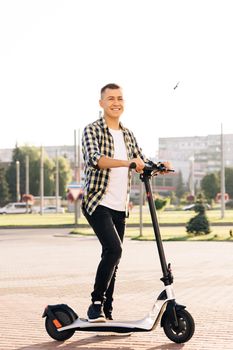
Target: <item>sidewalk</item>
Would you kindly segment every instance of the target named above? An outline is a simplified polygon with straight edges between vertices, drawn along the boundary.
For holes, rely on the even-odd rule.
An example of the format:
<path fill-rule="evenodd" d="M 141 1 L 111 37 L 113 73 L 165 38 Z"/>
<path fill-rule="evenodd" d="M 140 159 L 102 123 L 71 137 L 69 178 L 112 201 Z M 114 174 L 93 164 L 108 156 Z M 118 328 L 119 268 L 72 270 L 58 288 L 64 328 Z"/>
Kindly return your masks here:
<path fill-rule="evenodd" d="M 232 246 L 231 242 L 166 242 L 164 245 L 167 261 L 172 263 L 173 271 L 175 276 L 174 285 L 177 302 L 185 305 L 194 318 L 196 325 L 196 330 L 192 339 L 187 343 L 178 345 L 171 342 L 160 327 L 150 333 L 137 333 L 130 336 L 99 336 L 94 333 L 76 332 L 72 338 L 63 343 L 53 341 L 47 334 L 44 328 L 44 321 L 41 317 L 44 308 L 47 304 L 68 303 L 81 317 L 85 317 L 100 252 L 100 247 L 95 237 L 76 237 L 67 235 L 68 229 L 36 230 L 6 230 L 0 230 L 0 269 L 1 273 L 0 294 L 0 350 L 71 350 L 75 349 L 82 350 L 86 349 L 105 350 L 169 350 L 173 349 L 198 350 L 206 349 L 228 350 L 233 349 L 233 306 L 232 302 L 233 288 L 233 271 Z M 125 240 L 122 260 L 120 265 L 116 287 L 115 300 L 114 318 L 133 320 L 142 318 L 151 308 L 162 287 L 160 280 L 161 274 L 155 242 L 142 242 Z"/>

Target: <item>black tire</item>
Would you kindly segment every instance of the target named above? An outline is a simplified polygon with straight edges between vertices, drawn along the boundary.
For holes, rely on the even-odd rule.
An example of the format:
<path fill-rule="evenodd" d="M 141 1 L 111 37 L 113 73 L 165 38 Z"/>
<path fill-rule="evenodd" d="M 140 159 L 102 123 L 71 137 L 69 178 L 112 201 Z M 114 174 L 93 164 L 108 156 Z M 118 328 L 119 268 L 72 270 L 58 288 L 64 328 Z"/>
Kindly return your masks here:
<path fill-rule="evenodd" d="M 54 339 L 60 341 L 64 341 L 72 337 L 75 331 L 75 330 L 72 329 L 66 330 L 59 332 L 53 323 L 51 319 L 47 316 L 45 322 L 45 327 L 48 334 Z M 69 325 L 74 321 L 69 313 L 62 309 L 54 309 L 53 312 L 63 327 Z"/>
<path fill-rule="evenodd" d="M 183 309 L 182 310 L 176 311 L 176 313 L 178 321 L 178 327 L 175 326 L 174 323 L 167 314 L 164 315 L 164 319 L 163 328 L 166 335 L 169 339 L 176 343 L 184 343 L 190 340 L 192 337 L 194 333 L 195 329 L 195 324 L 193 319 L 190 313 Z"/>

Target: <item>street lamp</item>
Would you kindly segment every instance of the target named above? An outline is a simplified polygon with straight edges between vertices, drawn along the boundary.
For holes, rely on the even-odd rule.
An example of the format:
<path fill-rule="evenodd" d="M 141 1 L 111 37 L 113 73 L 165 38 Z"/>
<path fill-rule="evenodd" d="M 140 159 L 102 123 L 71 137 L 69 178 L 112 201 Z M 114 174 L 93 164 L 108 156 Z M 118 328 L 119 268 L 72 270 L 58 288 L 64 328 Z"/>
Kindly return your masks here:
<path fill-rule="evenodd" d="M 20 162 L 18 161 L 16 161 L 16 201 L 19 202 L 20 200 Z"/>
<path fill-rule="evenodd" d="M 223 128 L 223 124 L 221 124 L 221 218 L 224 218 L 225 214 L 225 172 L 224 155 L 224 141 Z"/>
<path fill-rule="evenodd" d="M 190 191 L 192 196 L 195 196 L 194 180 L 194 160 L 195 160 L 194 156 L 192 156 L 189 158 L 190 164 L 190 176 L 189 185 Z"/>

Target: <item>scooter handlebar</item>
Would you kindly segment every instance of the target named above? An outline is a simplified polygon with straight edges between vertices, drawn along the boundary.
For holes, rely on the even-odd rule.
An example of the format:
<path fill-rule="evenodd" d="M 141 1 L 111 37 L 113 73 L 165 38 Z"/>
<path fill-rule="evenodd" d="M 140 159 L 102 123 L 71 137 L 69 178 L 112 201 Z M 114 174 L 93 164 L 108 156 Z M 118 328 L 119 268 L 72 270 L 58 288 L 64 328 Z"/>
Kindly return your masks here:
<path fill-rule="evenodd" d="M 154 163 L 150 162 L 152 163 L 146 163 L 144 169 L 145 170 L 152 171 L 156 173 L 161 172 L 174 172 L 174 170 L 172 169 L 167 169 L 164 165 L 164 164 L 159 162 L 158 164 Z M 135 162 L 132 162 L 129 166 L 130 169 L 135 169 L 137 166 Z"/>

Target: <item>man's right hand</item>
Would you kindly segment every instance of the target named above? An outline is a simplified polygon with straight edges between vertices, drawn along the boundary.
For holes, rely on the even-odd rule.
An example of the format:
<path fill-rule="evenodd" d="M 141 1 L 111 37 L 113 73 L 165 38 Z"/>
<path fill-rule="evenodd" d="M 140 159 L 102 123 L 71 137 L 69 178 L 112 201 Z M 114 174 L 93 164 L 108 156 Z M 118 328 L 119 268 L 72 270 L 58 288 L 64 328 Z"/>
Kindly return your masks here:
<path fill-rule="evenodd" d="M 129 165 L 132 163 L 135 163 L 136 165 L 135 171 L 138 173 L 142 173 L 145 166 L 145 164 L 142 159 L 138 156 L 137 158 L 134 158 L 130 160 Z"/>

